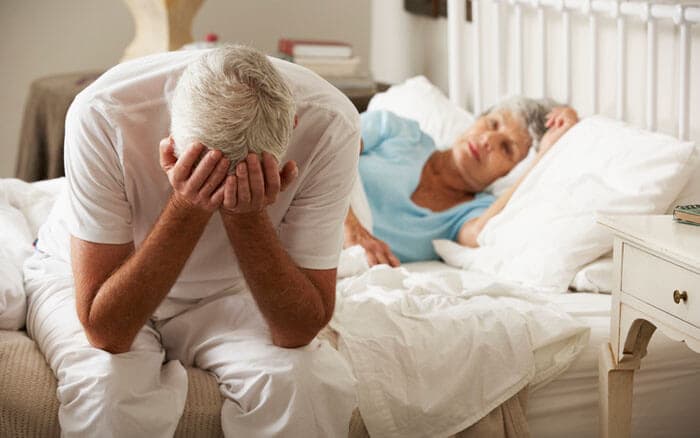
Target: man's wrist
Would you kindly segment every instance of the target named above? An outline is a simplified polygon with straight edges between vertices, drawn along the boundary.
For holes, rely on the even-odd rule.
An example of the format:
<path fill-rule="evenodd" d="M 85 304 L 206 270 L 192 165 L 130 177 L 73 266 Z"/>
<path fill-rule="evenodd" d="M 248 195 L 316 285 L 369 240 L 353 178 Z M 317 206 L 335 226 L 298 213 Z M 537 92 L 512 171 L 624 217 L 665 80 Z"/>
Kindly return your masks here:
<path fill-rule="evenodd" d="M 238 228 L 251 228 L 265 224 L 268 219 L 267 213 L 264 209 L 259 211 L 239 213 L 229 212 L 224 209 L 220 209 L 219 211 L 223 221 L 231 224 Z"/>
<path fill-rule="evenodd" d="M 173 193 L 170 198 L 169 202 L 173 210 L 180 215 L 192 219 L 200 219 L 206 221 L 210 218 L 213 212 L 198 207 L 177 195 L 176 193 Z"/>

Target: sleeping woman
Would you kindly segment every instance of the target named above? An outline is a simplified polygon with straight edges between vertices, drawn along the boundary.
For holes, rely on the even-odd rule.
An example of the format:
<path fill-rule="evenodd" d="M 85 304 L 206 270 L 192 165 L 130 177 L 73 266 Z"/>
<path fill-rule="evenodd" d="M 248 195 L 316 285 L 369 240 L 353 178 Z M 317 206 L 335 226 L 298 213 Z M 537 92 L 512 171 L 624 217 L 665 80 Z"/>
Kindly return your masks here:
<path fill-rule="evenodd" d="M 579 120 L 577 114 L 571 107 L 557 106 L 551 101 L 516 97 L 503 101 L 483 114 L 446 150 L 437 150 L 431 137 L 420 130 L 418 123 L 385 111 L 365 112 L 361 117 L 363 146 L 359 166 L 360 175 L 372 214 L 373 226 L 371 231 L 364 229 L 351 209 L 345 221 L 345 246 L 360 245 L 364 248 L 370 265 L 385 264 L 398 267 L 399 263 L 439 259 L 432 246 L 433 239 L 449 239 L 470 247 L 478 246 L 477 237 L 487 222 L 502 210 L 515 190 L 532 168 L 560 137 Z M 536 147 L 537 153 L 528 171 L 497 199 L 482 191 L 497 179 L 504 176 L 526 157 L 531 147 Z"/>

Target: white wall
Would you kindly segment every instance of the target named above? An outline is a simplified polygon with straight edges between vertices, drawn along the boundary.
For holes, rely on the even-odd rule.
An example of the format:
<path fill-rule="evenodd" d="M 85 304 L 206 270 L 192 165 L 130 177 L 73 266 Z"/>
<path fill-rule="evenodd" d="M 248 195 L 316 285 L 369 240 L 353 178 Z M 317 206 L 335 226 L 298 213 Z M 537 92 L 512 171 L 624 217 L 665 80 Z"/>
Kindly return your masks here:
<path fill-rule="evenodd" d="M 13 176 L 24 104 L 32 80 L 44 76 L 68 72 L 105 69 L 117 63 L 133 34 L 133 24 L 125 4 L 117 0 L 31 0 L 0 0 L 0 178 Z M 209 32 L 219 33 L 221 41 L 247 43 L 269 53 L 275 53 L 277 40 L 281 36 L 348 40 L 364 60 L 368 60 L 370 35 L 369 12 L 369 0 L 297 0 L 293 1 L 275 0 L 238 1 L 226 0 L 206 0 L 195 20 L 193 33 L 196 40 Z"/>
<path fill-rule="evenodd" d="M 403 11 L 403 0 L 372 0 L 372 19 L 371 66 L 376 79 L 391 82 L 398 82 L 418 74 L 425 75 L 444 91 L 448 89 L 446 39 L 447 31 L 446 20 L 418 17 Z M 676 134 L 678 90 L 676 83 L 678 74 L 678 31 L 667 22 L 657 26 L 659 32 L 658 45 L 658 125 L 661 131 Z M 645 123 L 646 33 L 644 25 L 639 21 L 630 21 L 628 25 L 627 52 L 628 72 L 626 112 L 630 121 L 643 127 Z M 591 55 L 588 44 L 588 21 L 581 16 L 572 15 L 573 76 L 572 103 L 582 115 L 591 114 L 590 96 L 591 88 L 588 74 Z M 599 103 L 600 113 L 615 117 L 615 40 L 616 34 L 614 21 L 600 16 L 599 21 L 599 82 L 602 90 Z M 539 53 L 536 47 L 538 35 L 535 13 L 525 7 L 525 69 L 524 90 L 527 95 L 539 96 Z M 555 98 L 563 98 L 562 53 L 558 32 L 562 22 L 552 13 L 548 17 L 548 94 Z M 690 138 L 700 142 L 700 24 L 691 28 L 691 45 Z M 497 101 L 495 80 L 494 53 L 482 49 L 483 64 L 481 69 L 483 106 Z M 494 29 L 491 25 L 494 10 L 491 2 L 482 2 L 481 14 L 483 26 L 481 34 L 482 40 L 493 41 Z M 471 63 L 472 25 L 465 22 L 466 58 Z M 511 40 L 506 47 L 504 58 L 513 57 L 513 45 Z M 513 90 L 515 79 L 512 73 L 504 82 Z M 464 72 L 471 85 L 472 70 L 469 66 Z M 468 106 L 471 106 L 472 93 L 470 88 Z M 513 29 L 512 19 L 507 27 Z"/>

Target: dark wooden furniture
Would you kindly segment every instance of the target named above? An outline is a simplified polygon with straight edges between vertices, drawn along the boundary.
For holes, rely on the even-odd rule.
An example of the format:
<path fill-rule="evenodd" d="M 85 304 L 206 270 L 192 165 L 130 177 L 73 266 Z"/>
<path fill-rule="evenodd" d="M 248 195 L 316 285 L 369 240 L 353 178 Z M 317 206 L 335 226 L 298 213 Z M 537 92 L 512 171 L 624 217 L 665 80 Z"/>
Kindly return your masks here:
<path fill-rule="evenodd" d="M 15 168 L 15 176 L 28 182 L 64 176 L 63 157 L 63 149 L 65 118 L 67 111 L 75 96 L 97 78 L 102 72 L 80 72 L 57 75 L 38 79 L 31 84 L 28 98 L 25 107 L 19 143 L 19 153 Z"/>

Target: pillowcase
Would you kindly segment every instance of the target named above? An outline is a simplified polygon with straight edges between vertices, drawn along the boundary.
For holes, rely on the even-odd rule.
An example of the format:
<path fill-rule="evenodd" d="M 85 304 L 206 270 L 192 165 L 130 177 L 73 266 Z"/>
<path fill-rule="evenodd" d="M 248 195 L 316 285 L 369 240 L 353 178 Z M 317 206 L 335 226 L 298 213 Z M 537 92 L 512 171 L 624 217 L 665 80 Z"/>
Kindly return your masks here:
<path fill-rule="evenodd" d="M 417 121 L 422 131 L 431 136 L 439 149 L 448 149 L 457 137 L 472 125 L 475 120 L 473 115 L 453 103 L 444 95 L 442 91 L 423 76 L 417 76 L 406 80 L 401 84 L 392 86 L 385 92 L 374 95 L 368 106 L 368 111 L 381 110 L 390 111 L 401 117 L 407 118 Z"/>
<path fill-rule="evenodd" d="M 692 142 L 682 142 L 670 136 L 648 132 L 602 116 L 594 116 L 581 121 L 567 132 L 522 183 L 502 212 L 487 223 L 478 238 L 480 248 L 446 252 L 446 262 L 465 268 L 474 269 L 542 290 L 564 292 L 578 269 L 612 249 L 612 234 L 596 222 L 597 214 L 646 214 L 663 213 L 677 196 L 697 167 L 700 153 Z M 436 251 L 442 256 L 448 243 L 436 243 Z"/>
<path fill-rule="evenodd" d="M 607 254 L 586 265 L 580 270 L 576 274 L 569 287 L 570 290 L 577 292 L 582 292 L 601 293 L 608 294 L 612 293 L 613 286 L 614 264 L 612 254 Z"/>
<path fill-rule="evenodd" d="M 680 194 L 676 198 L 669 206 L 665 214 L 672 214 L 673 208 L 677 205 L 700 204 L 700 157 L 698 157 L 696 166 L 684 188 L 682 189 Z M 696 149 L 696 154 L 700 155 L 700 146 Z"/>

